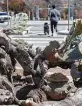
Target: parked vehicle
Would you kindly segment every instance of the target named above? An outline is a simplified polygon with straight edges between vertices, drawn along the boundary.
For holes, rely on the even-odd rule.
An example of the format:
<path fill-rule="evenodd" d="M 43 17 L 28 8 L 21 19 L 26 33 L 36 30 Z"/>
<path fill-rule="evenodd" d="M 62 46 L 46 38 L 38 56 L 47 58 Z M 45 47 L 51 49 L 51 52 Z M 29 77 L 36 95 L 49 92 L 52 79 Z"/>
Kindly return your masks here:
<path fill-rule="evenodd" d="M 10 20 L 11 16 L 9 16 L 7 12 L 0 12 L 0 23 L 2 23 L 6 21 Z"/>

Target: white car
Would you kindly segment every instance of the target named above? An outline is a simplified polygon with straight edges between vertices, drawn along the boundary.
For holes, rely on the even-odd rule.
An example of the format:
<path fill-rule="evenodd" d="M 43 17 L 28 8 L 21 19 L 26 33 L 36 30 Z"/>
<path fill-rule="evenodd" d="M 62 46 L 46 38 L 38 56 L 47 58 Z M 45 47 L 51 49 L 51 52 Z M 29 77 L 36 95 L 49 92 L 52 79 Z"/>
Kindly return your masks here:
<path fill-rule="evenodd" d="M 9 16 L 7 12 L 0 12 L 0 23 L 2 23 L 6 21 L 10 20 L 11 16 Z"/>

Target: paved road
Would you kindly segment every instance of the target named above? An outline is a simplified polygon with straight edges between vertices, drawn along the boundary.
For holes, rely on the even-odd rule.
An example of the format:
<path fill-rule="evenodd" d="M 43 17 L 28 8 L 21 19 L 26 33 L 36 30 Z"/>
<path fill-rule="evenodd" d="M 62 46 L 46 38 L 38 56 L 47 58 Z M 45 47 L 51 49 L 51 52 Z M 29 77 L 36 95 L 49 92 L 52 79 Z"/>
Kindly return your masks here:
<path fill-rule="evenodd" d="M 28 34 L 32 34 L 31 35 L 33 34 L 44 35 L 45 37 L 44 32 L 43 25 L 35 25 L 31 26 L 31 27 Z M 58 31 L 58 33 L 63 30 L 69 29 L 68 28 L 68 26 L 66 25 L 58 25 L 57 29 Z M 49 30 L 50 34 L 48 35 L 51 35 L 50 24 L 49 26 Z M 54 36 L 58 35 L 57 34 L 54 29 Z M 30 27 L 30 26 L 29 25 L 29 27 Z M 62 34 L 61 35 L 62 37 Z"/>
<path fill-rule="evenodd" d="M 50 21 L 30 21 L 27 23 L 30 28 L 31 25 L 32 29 L 31 27 L 31 32 L 38 33 L 39 34 L 43 34 L 43 27 L 45 22 L 47 22 L 49 25 L 49 29 L 50 27 Z M 62 20 L 58 22 L 58 28 L 57 26 L 58 32 L 59 32 L 63 30 L 64 30 L 68 29 L 68 21 L 66 20 L 67 21 Z M 69 28 L 71 27 L 73 22 L 71 21 L 70 20 Z M 51 34 L 51 33 L 50 32 L 50 34 Z M 56 34 L 55 33 L 55 35 L 56 35 Z"/>
<path fill-rule="evenodd" d="M 45 23 L 43 22 L 48 22 L 49 25 L 50 23 L 50 21 L 49 20 L 46 20 L 42 21 L 28 21 L 28 24 L 31 25 L 41 25 Z M 68 25 L 68 20 L 61 20 L 57 23 L 60 25 Z M 70 19 L 69 24 L 72 24 L 73 22 L 73 20 L 71 20 Z"/>
<path fill-rule="evenodd" d="M 21 35 L 11 35 L 10 37 L 13 39 L 22 39 L 29 43 L 29 44 L 33 44 L 34 49 L 35 48 L 39 46 L 42 48 L 46 48 L 44 47 L 48 45 L 50 41 L 56 40 L 61 43 L 62 42 L 64 41 L 67 35 L 65 34 L 66 35 L 61 34 L 57 34 L 54 30 L 54 35 L 55 36 L 51 37 L 51 31 L 49 35 L 49 36 L 44 35 L 43 30 L 43 26 L 45 22 L 48 22 L 49 24 L 49 28 L 50 26 L 50 25 L 49 21 L 32 21 L 28 21 L 27 25 L 27 29 L 29 29 L 28 32 L 28 33 Z M 68 27 L 68 21 L 59 21 L 57 29 L 58 29 L 58 32 L 62 30 L 66 30 Z M 1 28 L 6 27 L 4 28 L 8 27 L 8 23 L 3 23 L 5 24 L 1 23 L 0 22 L 0 27 L 3 27 Z M 71 20 L 70 23 L 70 27 L 72 23 L 72 22 Z"/>
<path fill-rule="evenodd" d="M 65 41 L 65 39 L 67 35 L 65 34 L 66 35 L 61 34 L 57 34 L 54 30 L 54 35 L 52 38 L 51 33 L 51 31 L 49 35 L 44 35 L 43 30 L 43 26 L 44 22 L 47 22 L 45 21 L 38 22 L 40 21 L 36 22 L 38 21 L 30 21 L 29 23 L 28 21 L 28 25 L 27 29 L 29 29 L 28 34 L 27 33 L 23 35 L 12 35 L 11 38 L 14 39 L 22 39 L 30 44 L 33 44 L 34 49 L 35 48 L 39 46 L 43 49 L 45 48 L 45 46 L 49 45 L 49 42 L 55 40 L 56 40 L 61 43 L 61 42 Z M 59 24 L 58 27 L 58 31 L 64 30 L 67 29 L 68 25 L 67 27 L 67 23 L 63 24 Z"/>
<path fill-rule="evenodd" d="M 34 48 L 39 47 L 43 48 L 42 49 L 46 48 L 44 47 L 48 45 L 50 41 L 56 40 L 61 43 L 63 42 L 65 38 L 63 36 L 61 37 L 54 37 L 40 36 L 35 36 L 27 37 L 27 35 L 25 36 L 20 36 L 22 35 L 18 36 L 13 36 L 15 35 L 11 36 L 11 38 L 15 40 L 16 39 L 22 39 L 28 43 L 30 44 L 34 44 L 33 45 Z"/>

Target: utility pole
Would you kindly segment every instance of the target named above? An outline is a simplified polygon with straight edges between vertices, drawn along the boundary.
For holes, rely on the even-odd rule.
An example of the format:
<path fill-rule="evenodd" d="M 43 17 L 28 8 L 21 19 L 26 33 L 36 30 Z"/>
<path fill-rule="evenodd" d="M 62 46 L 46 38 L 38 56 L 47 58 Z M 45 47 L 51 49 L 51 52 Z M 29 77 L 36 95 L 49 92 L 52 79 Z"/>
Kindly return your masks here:
<path fill-rule="evenodd" d="M 32 7 L 32 20 L 34 20 L 34 7 Z"/>
<path fill-rule="evenodd" d="M 69 32 L 69 28 L 70 16 L 70 1 L 68 0 L 68 30 Z"/>
<path fill-rule="evenodd" d="M 73 19 L 76 23 L 76 14 L 75 10 L 76 8 L 76 4 L 75 0 L 74 1 L 74 15 Z"/>
<path fill-rule="evenodd" d="M 9 1 L 8 0 L 6 1 L 7 3 L 7 14 L 9 17 L 9 7 L 8 9 L 9 5 Z M 11 28 L 11 18 L 10 21 L 8 17 L 8 19 L 8 24 Z"/>
<path fill-rule="evenodd" d="M 8 14 L 8 9 L 9 1 L 7 0 L 7 12 Z"/>
<path fill-rule="evenodd" d="M 49 3 L 47 9 L 48 7 L 48 21 L 50 17 L 49 18 L 50 13 L 50 9 L 49 6 L 50 8 Z"/>
<path fill-rule="evenodd" d="M 39 17 L 40 13 L 39 14 L 40 10 L 39 6 L 37 6 L 35 7 L 36 15 L 36 19 L 39 20 L 40 19 L 40 15 Z"/>

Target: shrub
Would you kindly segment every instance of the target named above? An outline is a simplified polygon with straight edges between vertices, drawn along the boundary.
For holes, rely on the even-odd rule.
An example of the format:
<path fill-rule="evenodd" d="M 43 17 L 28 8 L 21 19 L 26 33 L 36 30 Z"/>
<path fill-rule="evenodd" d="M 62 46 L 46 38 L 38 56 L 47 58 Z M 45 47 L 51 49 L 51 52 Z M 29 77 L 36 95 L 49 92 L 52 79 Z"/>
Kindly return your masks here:
<path fill-rule="evenodd" d="M 82 21 L 80 20 L 79 19 L 76 23 L 75 32 L 74 30 L 73 37 L 74 37 L 78 35 L 82 34 Z"/>

